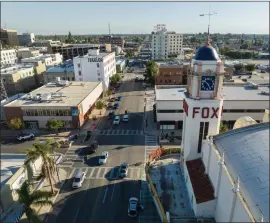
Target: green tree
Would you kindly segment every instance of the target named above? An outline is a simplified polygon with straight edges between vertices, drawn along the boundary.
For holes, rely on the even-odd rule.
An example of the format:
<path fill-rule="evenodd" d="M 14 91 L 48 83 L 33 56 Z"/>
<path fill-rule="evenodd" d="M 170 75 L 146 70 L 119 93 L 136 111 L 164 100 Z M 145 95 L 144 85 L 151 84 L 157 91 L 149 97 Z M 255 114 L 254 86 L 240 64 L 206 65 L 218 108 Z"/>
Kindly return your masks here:
<path fill-rule="evenodd" d="M 29 223 L 42 223 L 42 221 L 39 216 L 37 212 L 33 208 L 34 206 L 39 207 L 41 207 L 45 205 L 51 205 L 53 204 L 51 200 L 49 199 L 53 196 L 50 192 L 44 191 L 32 191 L 31 184 L 27 181 L 25 181 L 22 185 L 20 189 L 17 190 L 19 203 L 24 204 L 25 206 L 25 213 L 27 217 Z"/>
<path fill-rule="evenodd" d="M 238 71 L 239 71 L 244 67 L 243 64 L 239 63 L 240 64 L 235 64 L 234 67 L 235 70 Z"/>
<path fill-rule="evenodd" d="M 252 73 L 253 70 L 254 72 L 255 68 L 255 64 L 247 64 L 245 67 L 246 71 L 249 71 L 247 72 Z"/>
<path fill-rule="evenodd" d="M 101 114 L 101 110 L 105 107 L 105 103 L 103 101 L 99 100 L 100 101 L 97 101 L 95 105 L 96 109 L 100 110 L 100 114 Z"/>
<path fill-rule="evenodd" d="M 227 125 L 225 123 L 224 125 L 222 121 L 220 124 L 220 129 L 219 133 L 223 133 L 229 131 L 229 129 Z"/>
<path fill-rule="evenodd" d="M 153 86 L 155 83 L 155 77 L 158 71 L 158 66 L 155 62 L 150 60 L 149 62 L 148 60 L 146 67 L 145 77 Z"/>
<path fill-rule="evenodd" d="M 130 50 L 128 50 L 127 49 L 126 54 L 125 56 L 129 58 L 132 57 L 136 56 L 135 55 L 134 51 Z"/>
<path fill-rule="evenodd" d="M 53 118 L 52 118 L 48 120 L 46 124 L 47 129 L 50 131 L 56 131 L 58 132 L 60 128 L 63 128 L 64 126 L 64 121 L 55 119 Z"/>
<path fill-rule="evenodd" d="M 16 117 L 12 119 L 11 119 L 9 123 L 9 128 L 19 130 L 19 129 L 23 129 L 24 127 L 24 123 L 21 118 Z"/>
<path fill-rule="evenodd" d="M 112 95 L 112 91 L 111 90 L 107 90 L 106 92 L 106 96 L 111 96 Z"/>
<path fill-rule="evenodd" d="M 26 154 L 27 156 L 24 162 L 24 165 L 27 166 L 32 163 L 34 162 L 41 157 L 42 161 L 42 172 L 41 176 L 46 178 L 48 181 L 50 185 L 52 194 L 56 193 L 55 192 L 52 180 L 54 180 L 53 175 L 56 169 L 55 162 L 54 158 L 51 155 L 53 154 L 54 150 L 57 146 L 57 144 L 52 142 L 51 140 L 47 140 L 44 142 L 37 142 L 33 144 L 31 148 L 27 149 Z"/>

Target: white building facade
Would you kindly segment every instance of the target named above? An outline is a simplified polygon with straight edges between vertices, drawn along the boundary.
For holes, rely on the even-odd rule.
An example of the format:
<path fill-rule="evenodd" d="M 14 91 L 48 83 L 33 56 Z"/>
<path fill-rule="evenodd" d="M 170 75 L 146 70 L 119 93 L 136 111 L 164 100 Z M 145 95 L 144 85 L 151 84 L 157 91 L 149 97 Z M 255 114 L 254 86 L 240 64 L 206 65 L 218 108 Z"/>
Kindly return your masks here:
<path fill-rule="evenodd" d="M 152 32 L 152 37 L 151 35 L 152 43 L 151 41 L 152 49 L 152 59 L 167 59 L 169 55 L 171 55 L 176 56 L 181 54 L 182 53 L 183 39 L 183 35 L 175 32 L 167 32 L 166 29 L 162 29 L 155 32 Z"/>
<path fill-rule="evenodd" d="M 226 134 L 232 138 L 224 139 L 223 135 L 218 135 L 221 121 L 224 99 L 222 92 L 224 71 L 223 64 L 219 58 L 214 48 L 208 44 L 200 48 L 192 65 L 192 71 L 189 75 L 187 89 L 183 96 L 183 130 L 181 147 L 183 150 L 183 156 L 181 162 L 182 173 L 184 176 L 191 205 L 197 219 L 212 218 L 217 222 L 264 222 L 263 217 L 269 221 L 269 197 L 264 199 L 264 196 L 269 195 L 269 187 L 266 189 L 269 184 L 269 170 L 267 178 L 266 170 L 269 165 L 269 146 L 269 126 L 265 125 L 263 134 L 259 131 L 253 129 L 249 134 L 241 134 L 231 137 L 235 132 L 244 131 L 241 129 L 234 130 Z M 255 180 L 259 178 L 256 183 L 251 181 Z"/>
<path fill-rule="evenodd" d="M 109 53 L 100 53 L 98 48 L 95 50 L 89 50 L 87 55 L 83 56 L 74 57 L 73 59 L 75 78 L 76 81 L 89 81 L 93 82 L 98 81 L 102 81 L 104 90 L 107 90 L 109 86 L 110 78 L 112 75 L 116 74 L 116 67 L 115 52 Z"/>
<path fill-rule="evenodd" d="M 1 67 L 14 65 L 15 64 L 17 63 L 17 57 L 16 50 L 14 49 L 10 49 L 8 50 L 1 50 Z"/>

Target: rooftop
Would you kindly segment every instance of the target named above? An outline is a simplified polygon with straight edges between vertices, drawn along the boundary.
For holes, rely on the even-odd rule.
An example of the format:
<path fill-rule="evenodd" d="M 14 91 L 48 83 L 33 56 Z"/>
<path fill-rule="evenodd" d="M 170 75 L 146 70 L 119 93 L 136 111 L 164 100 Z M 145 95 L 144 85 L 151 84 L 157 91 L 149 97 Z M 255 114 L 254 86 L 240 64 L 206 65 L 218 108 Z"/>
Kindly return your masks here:
<path fill-rule="evenodd" d="M 166 62 L 157 62 L 158 66 L 162 68 L 168 67 L 179 68 L 183 68 L 183 63 L 182 63 L 178 61 L 172 62 L 174 61 L 170 61 Z"/>
<path fill-rule="evenodd" d="M 252 89 L 246 86 L 235 86 L 225 85 L 227 86 L 223 86 L 223 90 L 224 100 L 234 100 L 239 101 L 237 100 L 243 101 L 248 100 L 252 101 L 256 100 L 269 100 L 269 95 L 265 95 L 261 94 L 262 91 L 269 92 L 269 87 L 260 87 L 257 89 Z M 180 101 L 184 99 L 184 93 L 186 90 L 186 86 L 172 87 L 168 86 L 168 88 L 156 88 L 156 100 L 163 100 Z"/>
<path fill-rule="evenodd" d="M 194 160 L 186 161 L 186 163 L 190 178 L 196 201 L 197 204 L 203 203 L 215 199 L 214 192 L 211 182 L 208 176 L 208 175 L 205 174 L 205 170 L 203 162 L 201 159 L 198 159 Z"/>
<path fill-rule="evenodd" d="M 255 219 L 259 222 L 262 213 L 265 222 L 269 222 L 269 121 L 268 123 L 264 123 L 252 125 L 245 127 L 232 130 L 214 137 L 214 142 L 218 150 L 221 154 L 224 153 L 225 163 L 230 173 L 235 181 L 239 176 L 240 184 L 240 190 Z"/>
<path fill-rule="evenodd" d="M 74 57 L 75 58 L 89 58 L 93 57 L 97 58 L 95 57 L 103 58 L 112 53 L 110 52 L 99 52 L 99 54 L 97 55 L 90 55 L 87 53 L 86 55 Z"/>
<path fill-rule="evenodd" d="M 60 65 L 52 67 L 47 70 L 45 74 L 48 73 L 57 73 L 70 72 L 74 72 L 74 65 L 72 64 L 68 64 L 70 65 Z"/>
<path fill-rule="evenodd" d="M 1 186 L 5 184 L 16 172 L 21 166 L 23 166 L 26 155 L 22 154 L 1 154 Z"/>
<path fill-rule="evenodd" d="M 42 107 L 55 106 L 59 107 L 64 106 L 74 107 L 81 103 L 81 101 L 85 99 L 85 97 L 89 95 L 101 82 L 85 82 L 74 81 L 70 82 L 69 81 L 67 86 L 60 86 L 55 83 L 49 83 L 31 92 L 27 95 L 10 103 L 4 106 L 9 107 L 16 107 L 20 106 L 25 107 Z M 47 100 L 42 100 L 40 101 L 31 99 L 29 100 L 28 98 L 30 93 L 34 98 L 34 96 L 39 95 L 50 94 L 51 98 Z"/>
<path fill-rule="evenodd" d="M 116 65 L 120 64 L 126 61 L 124 60 L 126 59 L 120 59 L 116 61 Z"/>
<path fill-rule="evenodd" d="M 10 67 L 8 67 L 1 69 L 1 75 L 13 74 L 14 73 L 18 71 L 24 70 L 27 69 L 35 67 L 32 65 L 28 65 L 18 64 Z"/>

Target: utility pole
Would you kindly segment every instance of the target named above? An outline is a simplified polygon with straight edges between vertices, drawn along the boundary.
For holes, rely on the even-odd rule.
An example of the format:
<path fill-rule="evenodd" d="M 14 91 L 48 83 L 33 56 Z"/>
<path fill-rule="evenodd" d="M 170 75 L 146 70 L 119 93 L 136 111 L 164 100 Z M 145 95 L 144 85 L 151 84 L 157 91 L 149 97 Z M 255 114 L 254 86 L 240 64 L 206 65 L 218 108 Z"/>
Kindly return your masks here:
<path fill-rule="evenodd" d="M 200 14 L 200 16 L 208 16 L 208 41 L 210 41 L 210 26 L 211 16 L 218 14 L 214 11 L 211 13 L 210 10 L 211 12 L 210 7 L 209 5 L 209 13 L 205 14 Z"/>
<path fill-rule="evenodd" d="M 111 34 L 110 23 L 108 23 L 109 33 L 110 36 Z"/>

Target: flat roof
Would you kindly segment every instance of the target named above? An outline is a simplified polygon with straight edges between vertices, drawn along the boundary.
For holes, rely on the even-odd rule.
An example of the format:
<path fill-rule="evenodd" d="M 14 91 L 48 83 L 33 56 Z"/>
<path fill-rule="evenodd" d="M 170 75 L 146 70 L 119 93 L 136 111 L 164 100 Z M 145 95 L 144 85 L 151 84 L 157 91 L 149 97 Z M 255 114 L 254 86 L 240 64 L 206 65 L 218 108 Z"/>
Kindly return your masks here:
<path fill-rule="evenodd" d="M 224 84 L 223 89 L 224 100 L 246 101 L 251 100 L 249 101 L 256 100 L 263 100 L 261 101 L 269 100 L 269 95 L 265 95 L 261 94 L 262 91 L 269 92 L 269 87 L 260 87 L 257 89 L 252 89 L 246 86 L 235 86 L 225 85 Z M 167 100 L 174 101 L 172 100 L 178 101 L 182 101 L 185 97 L 184 92 L 186 92 L 186 87 L 180 87 L 178 88 L 159 88 L 161 89 L 156 88 L 156 100 L 166 101 Z"/>
<path fill-rule="evenodd" d="M 73 81 L 68 83 L 70 84 L 67 86 L 59 86 L 54 83 L 49 83 L 31 92 L 32 96 L 39 94 L 44 94 L 57 93 L 57 96 L 52 96 L 50 100 L 39 102 L 41 101 L 28 100 L 27 95 L 8 104 L 4 107 L 33 107 L 31 108 L 40 107 L 48 107 L 52 106 L 57 107 L 71 107 L 76 106 L 98 86 L 102 82 L 87 82 Z M 62 94 L 62 96 L 59 96 L 59 93 Z"/>
<path fill-rule="evenodd" d="M 27 64 L 29 65 L 21 64 L 17 64 L 15 65 L 10 67 L 2 68 L 1 71 L 1 75 L 13 74 L 14 73 L 18 71 L 27 69 L 32 68 L 35 66 L 33 65 Z"/>
<path fill-rule="evenodd" d="M 120 59 L 116 61 L 116 63 L 117 65 L 122 63 L 125 62 L 125 59 Z"/>
<path fill-rule="evenodd" d="M 70 66 L 57 66 L 49 68 L 45 73 L 45 74 L 50 73 L 57 73 L 70 72 L 74 72 L 74 66 L 72 65 L 68 65 Z"/>
<path fill-rule="evenodd" d="M 19 168 L 23 166 L 26 155 L 24 154 L 1 154 L 1 186 L 5 184 L 17 171 Z"/>
<path fill-rule="evenodd" d="M 101 57 L 101 58 L 105 57 L 113 52 L 107 52 L 109 53 L 105 52 L 99 52 L 99 54 L 97 55 L 89 55 L 88 53 L 82 56 L 77 56 L 73 58 L 86 58 L 97 57 Z"/>
<path fill-rule="evenodd" d="M 214 136 L 214 142 L 218 151 L 224 153 L 225 165 L 235 181 L 239 176 L 240 184 L 240 190 L 256 221 L 259 222 L 262 213 L 265 222 L 269 222 L 269 121 L 268 123 L 264 123 L 252 125 L 245 127 L 232 130 L 225 133 Z"/>

